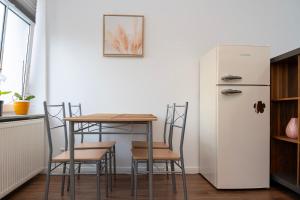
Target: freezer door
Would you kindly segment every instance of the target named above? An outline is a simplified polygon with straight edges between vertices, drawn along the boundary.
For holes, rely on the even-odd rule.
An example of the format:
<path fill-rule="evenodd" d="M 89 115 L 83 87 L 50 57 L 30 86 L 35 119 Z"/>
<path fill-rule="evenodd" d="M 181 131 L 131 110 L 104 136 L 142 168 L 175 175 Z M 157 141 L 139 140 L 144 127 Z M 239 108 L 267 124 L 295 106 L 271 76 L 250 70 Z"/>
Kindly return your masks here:
<path fill-rule="evenodd" d="M 269 92 L 270 90 L 268 86 L 219 86 L 217 90 L 218 92 L 218 99 L 217 103 L 218 107 L 217 146 L 217 188 L 224 189 L 268 188 L 269 186 L 270 133 L 269 125 L 270 119 L 270 97 Z"/>
<path fill-rule="evenodd" d="M 241 84 L 270 85 L 270 51 L 269 47 L 251 46 L 220 46 L 218 49 L 218 70 L 217 74 L 218 84 Z"/>

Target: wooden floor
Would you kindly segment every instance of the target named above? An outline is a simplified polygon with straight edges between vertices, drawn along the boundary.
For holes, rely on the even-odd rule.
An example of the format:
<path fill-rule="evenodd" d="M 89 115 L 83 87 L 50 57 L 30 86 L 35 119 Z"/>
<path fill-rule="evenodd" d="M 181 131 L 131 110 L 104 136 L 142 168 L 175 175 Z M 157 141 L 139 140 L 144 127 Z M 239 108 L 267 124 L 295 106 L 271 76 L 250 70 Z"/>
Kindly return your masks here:
<path fill-rule="evenodd" d="M 279 200 L 300 199 L 300 196 L 285 189 L 278 185 L 274 185 L 271 189 L 251 190 L 216 190 L 199 175 L 187 175 L 189 200 L 258 200 Z M 7 200 L 43 200 L 45 176 L 39 175 L 17 190 L 3 199 Z M 155 187 L 154 185 L 154 195 L 156 200 L 182 200 L 183 198 L 181 183 L 181 179 L 178 175 L 177 179 L 177 184 L 178 192 L 174 194 L 171 188 L 171 180 L 167 180 L 165 176 L 161 175 L 157 175 L 154 178 Z M 81 176 L 80 180 L 77 181 L 76 186 L 76 199 L 87 200 L 92 200 L 96 199 L 96 191 L 95 176 Z M 115 184 L 114 182 L 113 192 L 109 194 L 109 200 L 131 200 L 132 198 L 130 194 L 130 175 L 119 175 Z M 60 195 L 60 177 L 52 177 L 52 183 L 51 181 L 49 200 L 62 200 L 69 199 L 68 192 L 62 198 Z M 143 177 L 139 177 L 139 181 L 138 200 L 147 200 L 147 178 L 142 176 Z M 102 199 L 106 199 L 104 193 L 103 186 L 102 189 Z"/>

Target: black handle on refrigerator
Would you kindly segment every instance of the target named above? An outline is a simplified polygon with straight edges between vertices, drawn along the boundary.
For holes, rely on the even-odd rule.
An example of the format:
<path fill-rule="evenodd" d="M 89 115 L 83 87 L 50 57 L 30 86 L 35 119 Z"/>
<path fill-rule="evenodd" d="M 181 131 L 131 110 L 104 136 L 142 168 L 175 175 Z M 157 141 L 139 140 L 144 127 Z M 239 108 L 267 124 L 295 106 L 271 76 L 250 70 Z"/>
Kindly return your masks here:
<path fill-rule="evenodd" d="M 240 90 L 226 89 L 222 90 L 221 93 L 225 95 L 238 94 L 242 93 L 242 91 Z"/>
<path fill-rule="evenodd" d="M 226 75 L 220 78 L 224 81 L 236 80 L 240 80 L 243 78 L 241 76 L 231 75 Z"/>

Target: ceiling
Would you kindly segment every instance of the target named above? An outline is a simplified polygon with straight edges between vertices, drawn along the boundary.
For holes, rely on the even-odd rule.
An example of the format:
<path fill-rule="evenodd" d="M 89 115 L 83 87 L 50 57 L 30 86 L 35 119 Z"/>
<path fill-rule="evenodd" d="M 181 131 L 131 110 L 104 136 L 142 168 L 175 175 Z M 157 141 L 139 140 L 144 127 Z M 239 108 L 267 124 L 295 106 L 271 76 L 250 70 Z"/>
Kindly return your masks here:
<path fill-rule="evenodd" d="M 12 3 L 28 17 L 32 20 L 35 21 L 35 17 L 36 9 L 37 0 L 8 0 Z"/>

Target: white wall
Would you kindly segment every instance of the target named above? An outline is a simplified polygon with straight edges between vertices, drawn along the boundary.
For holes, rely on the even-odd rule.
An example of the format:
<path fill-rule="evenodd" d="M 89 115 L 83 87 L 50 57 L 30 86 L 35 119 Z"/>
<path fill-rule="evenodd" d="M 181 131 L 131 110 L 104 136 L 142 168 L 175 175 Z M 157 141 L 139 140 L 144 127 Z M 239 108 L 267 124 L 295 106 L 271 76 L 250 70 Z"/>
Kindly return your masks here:
<path fill-rule="evenodd" d="M 132 113 L 153 113 L 159 117 L 159 121 L 154 124 L 154 138 L 161 138 L 162 123 L 165 112 L 165 104 L 172 102 L 179 102 L 190 101 L 190 106 L 188 115 L 185 146 L 185 159 L 188 172 L 197 172 L 198 168 L 199 120 L 199 74 L 198 65 L 200 56 L 218 43 L 238 43 L 272 45 L 272 56 L 291 50 L 300 46 L 300 29 L 299 25 L 300 13 L 300 0 L 228 0 L 224 1 L 214 0 L 147 0 L 128 0 L 124 1 L 116 0 L 112 1 L 100 0 L 52 0 L 47 2 L 47 45 L 49 101 L 53 103 L 64 101 L 81 102 L 85 113 L 105 112 Z M 108 58 L 102 56 L 102 14 L 140 14 L 145 16 L 145 58 Z M 129 142 L 132 137 L 121 136 L 117 138 L 118 144 L 118 164 L 125 168 L 129 166 Z"/>

